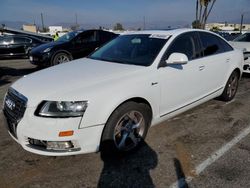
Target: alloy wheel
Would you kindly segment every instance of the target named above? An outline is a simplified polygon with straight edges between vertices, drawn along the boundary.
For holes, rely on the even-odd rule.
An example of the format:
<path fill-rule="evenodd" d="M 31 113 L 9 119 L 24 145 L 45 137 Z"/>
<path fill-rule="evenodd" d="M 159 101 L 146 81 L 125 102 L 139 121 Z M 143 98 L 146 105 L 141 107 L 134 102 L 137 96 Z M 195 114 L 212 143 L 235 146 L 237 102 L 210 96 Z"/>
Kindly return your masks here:
<path fill-rule="evenodd" d="M 238 78 L 237 74 L 234 74 L 230 77 L 227 90 L 227 94 L 229 98 L 230 98 L 235 95 L 237 90 L 238 84 Z"/>
<path fill-rule="evenodd" d="M 140 141 L 142 136 L 143 136 L 145 129 L 145 121 L 143 116 L 140 112 L 136 111 L 130 111 L 122 116 L 115 126 L 114 134 L 113 138 L 116 146 L 119 150 L 123 151 L 127 151 L 132 149 L 136 147 Z"/>
<path fill-rule="evenodd" d="M 69 57 L 65 54 L 61 54 L 63 55 L 59 55 L 56 60 L 56 64 L 59 64 L 64 63 L 70 61 Z"/>

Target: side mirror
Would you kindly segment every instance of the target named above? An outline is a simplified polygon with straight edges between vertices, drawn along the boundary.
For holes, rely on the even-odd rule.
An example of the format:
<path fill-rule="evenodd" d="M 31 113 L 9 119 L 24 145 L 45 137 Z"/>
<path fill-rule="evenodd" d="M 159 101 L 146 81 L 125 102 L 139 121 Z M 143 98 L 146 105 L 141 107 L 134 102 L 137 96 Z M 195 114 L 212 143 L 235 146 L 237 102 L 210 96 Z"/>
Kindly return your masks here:
<path fill-rule="evenodd" d="M 189 63 L 188 62 L 188 58 L 185 54 L 181 53 L 172 53 L 166 61 L 167 64 L 177 65 L 181 65 Z"/>

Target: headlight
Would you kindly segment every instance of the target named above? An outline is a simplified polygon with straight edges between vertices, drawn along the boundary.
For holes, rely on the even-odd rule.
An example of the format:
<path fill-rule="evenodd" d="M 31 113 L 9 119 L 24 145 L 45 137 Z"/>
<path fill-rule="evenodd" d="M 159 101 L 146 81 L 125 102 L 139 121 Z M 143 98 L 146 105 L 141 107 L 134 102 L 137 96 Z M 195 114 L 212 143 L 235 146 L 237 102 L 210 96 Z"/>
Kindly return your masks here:
<path fill-rule="evenodd" d="M 88 105 L 88 102 L 86 101 L 44 101 L 39 107 L 36 114 L 40 116 L 53 117 L 76 117 L 83 116 L 84 113 Z"/>
<path fill-rule="evenodd" d="M 43 52 L 46 53 L 50 51 L 51 49 L 51 47 L 46 48 Z"/>

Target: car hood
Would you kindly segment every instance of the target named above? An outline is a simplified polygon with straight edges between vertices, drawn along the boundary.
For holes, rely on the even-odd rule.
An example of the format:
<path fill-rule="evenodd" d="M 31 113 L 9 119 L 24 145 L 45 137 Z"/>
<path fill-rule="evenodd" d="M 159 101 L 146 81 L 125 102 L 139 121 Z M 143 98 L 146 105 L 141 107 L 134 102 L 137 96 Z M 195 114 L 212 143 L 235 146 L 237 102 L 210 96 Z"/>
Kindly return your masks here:
<path fill-rule="evenodd" d="M 92 86 L 99 85 L 107 81 L 111 84 L 118 80 L 120 78 L 126 76 L 130 77 L 130 75 L 146 68 L 142 66 L 139 66 L 113 63 L 95 60 L 87 58 L 83 58 L 63 64 L 52 67 L 33 73 L 29 75 L 25 76 L 14 83 L 11 87 L 28 98 L 28 107 L 36 106 L 43 100 L 68 100 L 67 96 L 72 100 L 78 100 L 77 96 L 81 94 L 76 92 L 74 96 L 70 96 L 66 95 L 75 91 L 81 91 L 82 96 L 86 90 L 87 93 Z"/>
<path fill-rule="evenodd" d="M 49 48 L 53 48 L 54 47 L 59 46 L 65 43 L 66 42 L 54 41 L 52 42 L 51 42 L 39 45 L 39 46 L 32 49 L 31 53 L 42 53 L 45 49 Z"/>

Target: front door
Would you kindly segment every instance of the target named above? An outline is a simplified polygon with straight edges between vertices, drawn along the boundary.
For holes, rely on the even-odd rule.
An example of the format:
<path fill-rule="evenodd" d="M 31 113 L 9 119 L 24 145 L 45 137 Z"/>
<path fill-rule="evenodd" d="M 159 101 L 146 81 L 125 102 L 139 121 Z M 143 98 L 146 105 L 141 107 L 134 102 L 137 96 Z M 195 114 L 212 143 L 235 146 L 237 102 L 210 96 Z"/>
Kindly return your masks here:
<path fill-rule="evenodd" d="M 84 57 L 88 55 L 96 49 L 99 45 L 98 32 L 96 31 L 88 31 L 80 34 L 77 37 L 74 42 L 73 49 L 71 49 L 73 57 L 76 58 L 80 58 Z"/>
<path fill-rule="evenodd" d="M 205 94 L 206 87 L 203 83 L 204 78 L 203 75 L 205 69 L 203 70 L 202 58 L 201 57 L 198 46 L 198 40 L 196 37 L 196 33 L 190 32 L 179 36 L 178 38 L 173 41 L 163 58 L 165 61 L 171 54 L 176 52 L 186 54 L 189 60 L 187 64 L 181 65 L 168 65 L 164 67 L 159 68 L 160 81 L 161 93 L 160 112 L 160 116 L 163 117 L 171 114 L 183 108 L 193 104 L 198 100 L 202 98 Z"/>

